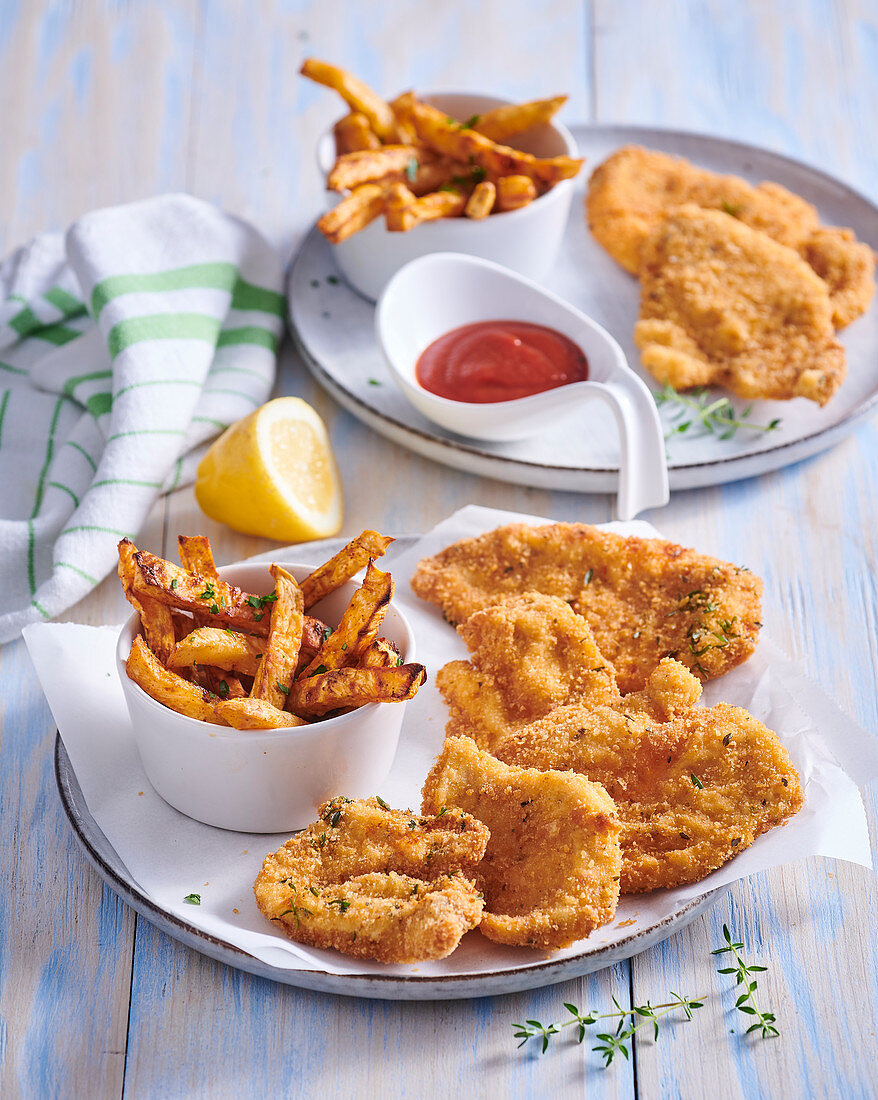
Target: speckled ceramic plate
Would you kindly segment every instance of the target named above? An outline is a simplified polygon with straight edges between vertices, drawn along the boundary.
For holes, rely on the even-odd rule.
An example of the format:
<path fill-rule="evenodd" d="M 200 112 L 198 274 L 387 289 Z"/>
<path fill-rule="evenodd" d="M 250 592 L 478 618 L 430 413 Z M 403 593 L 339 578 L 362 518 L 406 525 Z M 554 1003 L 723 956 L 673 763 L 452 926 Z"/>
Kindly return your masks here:
<path fill-rule="evenodd" d="M 615 921 L 580 943 L 555 954 L 492 945 L 476 932 L 469 933 L 450 959 L 417 967 L 391 968 L 362 959 L 356 969 L 340 974 L 319 970 L 296 970 L 267 964 L 225 940 L 201 930 L 157 904 L 136 881 L 91 814 L 60 736 L 55 743 L 55 771 L 61 802 L 79 844 L 100 877 L 136 911 L 173 938 L 230 966 L 287 984 L 320 991 L 366 997 L 411 1000 L 453 999 L 503 994 L 556 983 L 597 970 L 638 953 L 663 940 L 694 919 L 720 896 L 722 888 L 678 906 L 660 919 L 649 919 L 643 899 L 623 898 Z M 308 545 L 316 560 L 325 560 L 341 548 L 346 540 L 334 539 Z M 392 566 L 392 558 L 414 545 L 415 535 L 398 538 L 384 560 Z"/>
<path fill-rule="evenodd" d="M 395 388 L 374 336 L 374 306 L 348 287 L 334 264 L 332 248 L 314 228 L 305 241 L 290 269 L 288 284 L 290 323 L 301 353 L 314 376 L 349 411 L 383 435 L 429 458 L 471 473 L 534 487 L 587 492 L 615 492 L 618 479 L 618 447 L 614 427 L 598 405 L 575 410 L 543 435 L 513 444 L 495 444 L 464 439 L 440 428 L 420 415 Z M 723 483 L 777 469 L 818 453 L 839 441 L 878 405 L 878 307 L 874 307 L 839 335 L 848 352 L 849 374 L 839 392 L 823 410 L 801 398 L 789 402 L 757 401 L 750 419 L 765 425 L 780 417 L 780 428 L 767 434 L 742 430 L 729 440 L 691 432 L 668 440 L 671 490 Z M 589 170 L 623 144 L 634 143 L 685 157 L 714 171 L 777 181 L 815 204 L 824 223 L 851 227 L 860 238 L 878 247 L 878 207 L 849 186 L 814 168 L 766 150 L 709 136 L 637 127 L 599 126 L 572 128 Z M 654 390 L 656 382 L 640 368 L 632 331 L 638 312 L 638 283 L 614 263 L 587 232 L 582 211 L 583 179 L 572 207 L 568 231 L 558 262 L 546 286 L 606 327 L 621 344 L 629 360 Z"/>

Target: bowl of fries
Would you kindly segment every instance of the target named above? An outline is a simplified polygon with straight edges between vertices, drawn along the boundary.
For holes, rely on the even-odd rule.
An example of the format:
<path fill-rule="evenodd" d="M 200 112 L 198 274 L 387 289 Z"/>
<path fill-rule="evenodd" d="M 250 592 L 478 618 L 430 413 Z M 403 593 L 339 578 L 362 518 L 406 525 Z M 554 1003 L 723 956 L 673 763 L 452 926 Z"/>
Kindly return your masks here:
<path fill-rule="evenodd" d="M 368 298 L 375 301 L 396 271 L 410 261 L 432 252 L 460 252 L 498 263 L 537 281 L 550 270 L 565 230 L 575 178 L 582 165 L 573 136 L 554 116 L 568 97 L 564 96 L 518 104 L 493 96 L 467 93 L 402 94 L 388 103 L 348 72 L 310 58 L 302 67 L 302 74 L 339 92 L 350 110 L 318 144 L 318 167 L 327 179 L 329 210 L 318 220 L 318 228 L 334 246 L 334 255 L 348 283 Z"/>
<path fill-rule="evenodd" d="M 403 615 L 391 604 L 393 580 L 368 557 L 393 540 L 366 531 L 325 565 L 245 563 L 220 569 L 187 556 L 181 539 L 182 568 L 127 543 L 120 544 L 120 574 L 135 611 L 119 633 L 117 665 L 140 758 L 152 786 L 170 805 L 202 823 L 236 831 L 260 833 L 288 832 L 306 826 L 321 803 L 343 791 L 352 798 L 374 794 L 390 770 L 402 726 L 403 702 L 414 695 L 426 677 L 423 666 L 413 663 L 414 641 Z M 366 555 L 368 564 L 362 585 L 352 579 Z"/>

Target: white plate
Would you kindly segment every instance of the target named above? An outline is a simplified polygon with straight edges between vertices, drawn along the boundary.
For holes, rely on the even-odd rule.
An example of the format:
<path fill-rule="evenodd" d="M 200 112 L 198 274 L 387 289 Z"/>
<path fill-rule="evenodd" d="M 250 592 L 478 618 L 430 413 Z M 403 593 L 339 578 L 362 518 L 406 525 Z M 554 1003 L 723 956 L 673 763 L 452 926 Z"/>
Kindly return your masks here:
<path fill-rule="evenodd" d="M 503 994 L 548 985 L 601 969 L 655 945 L 694 919 L 720 896 L 721 889 L 679 905 L 660 919 L 649 917 L 647 896 L 622 897 L 614 922 L 596 931 L 590 938 L 554 954 L 492 944 L 474 931 L 467 935 L 456 952 L 446 960 L 416 966 L 392 966 L 326 953 L 351 965 L 343 974 L 319 970 L 294 970 L 265 963 L 223 939 L 201 930 L 155 902 L 136 881 L 91 814 L 68 756 L 59 735 L 55 747 L 56 779 L 64 811 L 87 858 L 107 884 L 138 912 L 175 939 L 230 966 L 291 985 L 328 992 L 369 997 L 408 1000 L 452 999 Z M 335 539 L 307 546 L 315 561 L 323 561 L 343 546 L 346 540 Z M 402 536 L 393 544 L 383 564 L 389 564 L 416 541 L 416 536 Z M 272 837 L 265 837 L 265 851 L 272 849 Z"/>
<path fill-rule="evenodd" d="M 288 291 L 291 328 L 306 363 L 319 382 L 348 410 L 379 433 L 427 457 L 464 471 L 524 485 L 573 491 L 614 492 L 618 481 L 618 450 L 614 426 L 601 407 L 587 407 L 560 421 L 545 435 L 517 443 L 483 443 L 466 440 L 436 426 L 416 411 L 394 385 L 374 337 L 374 306 L 348 287 L 337 270 L 330 246 L 315 228 L 307 237 L 289 272 Z M 712 435 L 679 435 L 668 440 L 670 488 L 683 489 L 731 481 L 776 469 L 817 453 L 839 441 L 878 404 L 878 308 L 874 307 L 839 336 L 848 351 L 849 374 L 840 390 L 825 409 L 801 398 L 788 402 L 757 402 L 751 420 L 765 424 L 780 416 L 780 429 L 768 434 L 741 431 L 725 442 Z M 635 127 L 599 126 L 572 128 L 589 170 L 622 144 L 633 143 L 687 157 L 710 170 L 741 175 L 753 181 L 775 180 L 815 204 L 824 223 L 850 226 L 860 238 L 878 247 L 878 208 L 847 185 L 811 167 L 769 151 L 709 136 Z M 632 335 L 638 309 L 638 285 L 596 244 L 585 227 L 582 205 L 583 177 L 572 207 L 568 231 L 555 270 L 544 284 L 604 326 L 618 339 L 630 362 L 654 390 L 656 382 L 641 368 Z"/>

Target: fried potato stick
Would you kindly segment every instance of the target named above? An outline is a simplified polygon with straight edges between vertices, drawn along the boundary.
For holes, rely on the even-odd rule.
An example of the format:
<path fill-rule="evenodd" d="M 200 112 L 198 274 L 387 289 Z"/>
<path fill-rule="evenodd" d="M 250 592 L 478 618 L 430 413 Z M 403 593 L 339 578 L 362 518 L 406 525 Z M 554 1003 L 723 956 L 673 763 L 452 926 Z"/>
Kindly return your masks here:
<path fill-rule="evenodd" d="M 549 122 L 569 98 L 566 94 L 555 97 L 512 105 L 500 106 L 484 113 L 474 122 L 472 128 L 484 136 L 497 143 L 503 143 L 509 137 Z"/>
<path fill-rule="evenodd" d="M 497 194 L 497 190 L 495 185 L 492 181 L 484 180 L 477 184 L 467 201 L 464 212 L 467 217 L 477 220 L 484 218 L 490 214 L 494 206 Z"/>
<path fill-rule="evenodd" d="M 409 145 L 386 145 L 376 149 L 359 150 L 340 156 L 328 176 L 327 185 L 330 190 L 339 191 L 352 189 L 362 184 L 383 179 L 392 173 L 405 171 L 411 160 L 417 156 L 417 147 Z"/>
<path fill-rule="evenodd" d="M 482 166 L 493 178 L 513 174 L 522 174 L 549 186 L 577 175 L 583 163 L 582 159 L 560 156 L 549 158 L 539 158 L 496 143 L 481 134 L 458 123 L 449 121 L 443 112 L 420 102 L 415 102 L 412 108 L 413 119 L 419 138 L 437 152 L 461 161 Z"/>
<path fill-rule="evenodd" d="M 366 530 L 352 540 L 328 561 L 316 569 L 300 583 L 306 610 L 350 579 L 373 560 L 384 555 L 387 549 L 394 539 L 372 530 Z"/>
<path fill-rule="evenodd" d="M 396 124 L 396 118 L 392 109 L 378 94 L 362 81 L 345 70 L 315 58 L 309 58 L 304 61 L 300 70 L 301 74 L 318 83 L 337 91 L 353 111 L 361 113 L 366 116 L 373 131 L 382 141 L 391 140 Z"/>
<path fill-rule="evenodd" d="M 379 636 L 363 652 L 360 658 L 358 667 L 365 668 L 383 668 L 398 667 L 403 661 L 396 646 L 388 639 Z"/>
<path fill-rule="evenodd" d="M 333 130 L 337 157 L 349 152 L 379 148 L 381 144 L 380 140 L 370 127 L 369 119 L 361 112 L 352 112 L 335 123 Z"/>
<path fill-rule="evenodd" d="M 507 175 L 499 178 L 496 183 L 496 207 L 499 212 L 503 212 L 521 208 L 532 202 L 537 196 L 537 189 L 532 179 L 524 175 Z"/>
<path fill-rule="evenodd" d="M 217 627 L 204 626 L 192 631 L 178 642 L 167 663 L 170 668 L 183 668 L 200 664 L 214 666 L 227 672 L 235 672 L 255 676 L 266 646 L 266 639 L 251 636 Z"/>
<path fill-rule="evenodd" d="M 127 601 L 140 613 L 141 626 L 149 647 L 162 662 L 166 663 L 175 645 L 175 629 L 170 609 L 160 602 L 146 594 L 135 595 L 134 590 L 138 568 L 136 560 L 137 548 L 131 540 L 124 538 L 118 544 L 119 565 L 118 572 Z"/>
<path fill-rule="evenodd" d="M 214 702 L 214 709 L 219 718 L 235 729 L 264 729 L 289 728 L 308 724 L 304 719 L 276 707 L 265 699 L 248 697 Z"/>
<path fill-rule="evenodd" d="M 480 929 L 488 938 L 502 943 L 539 948 L 559 948 L 584 937 L 613 918 L 618 901 L 621 858 L 619 843 L 620 824 L 612 801 L 602 787 L 570 772 L 542 771 L 505 765 L 478 748 L 471 739 L 449 737 L 424 785 L 422 809 L 426 813 L 439 813 L 443 807 L 456 807 L 478 815 L 491 832 L 486 851 L 474 874 L 485 896 L 485 908 Z"/>
<path fill-rule="evenodd" d="M 391 575 L 380 570 L 370 560 L 363 584 L 355 593 L 335 630 L 326 637 L 316 654 L 298 677 L 303 680 L 318 671 L 324 672 L 357 664 L 360 655 L 374 640 L 382 623 L 393 594 L 394 587 Z"/>
<path fill-rule="evenodd" d="M 340 243 L 368 225 L 380 215 L 384 207 L 385 188 L 377 184 L 365 184 L 356 188 L 332 209 L 321 216 L 317 223 L 319 231 L 332 243 Z"/>
<path fill-rule="evenodd" d="M 272 606 L 270 628 L 264 655 L 255 674 L 251 698 L 265 701 L 282 711 L 289 695 L 298 661 L 304 622 L 303 598 L 301 590 L 294 578 L 277 564 L 271 564 L 269 571 L 275 581 L 277 598 Z"/>
<path fill-rule="evenodd" d="M 293 940 L 323 948 L 334 948 L 346 954 L 388 962 L 410 962 L 447 957 L 457 946 L 463 934 L 478 924 L 483 904 L 471 877 L 472 870 L 484 853 L 488 830 L 472 816 L 450 808 L 440 816 L 424 816 L 392 809 L 380 799 L 351 800 L 340 796 L 320 807 L 320 819 L 266 857 L 253 889 L 259 910 Z"/>
<path fill-rule="evenodd" d="M 426 679 L 426 671 L 423 665 L 411 663 L 392 667 L 344 667 L 298 679 L 293 685 L 290 697 L 290 707 L 294 712 L 318 717 L 334 710 L 361 706 L 373 702 L 402 702 L 413 698 Z"/>
<path fill-rule="evenodd" d="M 126 665 L 127 675 L 156 701 L 184 715 L 222 726 L 225 722 L 215 713 L 210 692 L 186 680 L 163 666 L 139 634 L 134 640 Z"/>

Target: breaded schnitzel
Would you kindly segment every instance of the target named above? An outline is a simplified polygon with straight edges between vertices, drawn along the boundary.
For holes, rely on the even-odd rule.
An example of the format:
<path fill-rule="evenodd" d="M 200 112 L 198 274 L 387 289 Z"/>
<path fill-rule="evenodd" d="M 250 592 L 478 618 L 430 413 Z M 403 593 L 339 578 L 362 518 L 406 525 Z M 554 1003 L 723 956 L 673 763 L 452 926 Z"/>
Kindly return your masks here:
<path fill-rule="evenodd" d="M 708 708 L 696 707 L 664 724 L 607 706 L 591 708 L 580 705 L 562 707 L 530 726 L 514 731 L 494 749 L 498 759 L 526 768 L 571 769 L 604 786 L 615 803 L 622 825 L 622 893 L 633 893 L 697 882 L 751 844 L 756 837 L 789 819 L 804 803 L 800 778 L 778 736 L 743 709 L 723 704 Z"/>
<path fill-rule="evenodd" d="M 713 679 L 746 660 L 755 648 L 760 625 L 762 581 L 747 570 L 663 540 L 620 536 L 588 525 L 559 523 L 545 526 L 507 525 L 477 537 L 462 540 L 418 564 L 411 583 L 416 595 L 438 606 L 451 624 L 463 623 L 470 615 L 509 596 L 534 591 L 562 598 L 589 623 L 599 650 L 613 665 L 620 692 L 639 691 L 663 657 L 673 656 L 702 680 Z"/>
<path fill-rule="evenodd" d="M 741 397 L 783 399 L 803 396 L 823 406 L 841 385 L 847 371 L 844 348 L 836 341 L 826 285 L 797 253 L 723 213 L 689 205 L 665 220 L 645 244 L 642 255 L 640 318 L 633 333 L 645 367 L 660 381 L 678 389 L 714 384 L 721 385 Z"/>
<path fill-rule="evenodd" d="M 562 704 L 585 699 L 596 704 L 619 698 L 613 668 L 600 653 L 588 624 L 564 600 L 531 591 L 475 613 L 458 628 L 471 653 L 472 661 L 455 661 L 445 665 L 437 675 L 437 686 L 451 709 L 446 735 L 464 734 L 473 738 L 483 748 L 490 750 L 494 741 L 513 728 L 528 724 Z"/>
<path fill-rule="evenodd" d="M 874 294 L 874 254 L 869 246 L 857 241 L 851 230 L 821 227 L 815 207 L 776 183 L 764 182 L 754 186 L 737 176 L 716 174 L 677 157 L 636 146 L 626 146 L 609 157 L 590 176 L 586 201 L 587 221 L 594 236 L 618 263 L 634 275 L 640 275 L 645 244 L 664 219 L 687 203 L 722 212 L 798 252 L 826 282 L 831 300 L 833 324 L 840 329 L 864 312 Z"/>
<path fill-rule="evenodd" d="M 291 838 L 278 851 L 267 856 L 253 888 L 259 909 L 295 941 L 323 948 L 334 948 L 346 954 L 388 962 L 410 962 L 447 957 L 457 946 L 463 934 L 479 924 L 483 901 L 471 878 L 475 867 L 484 855 L 489 830 L 472 816 L 452 808 L 436 818 L 391 809 L 374 798 L 354 800 L 338 797 L 320 807 L 320 820 Z"/>
<path fill-rule="evenodd" d="M 480 929 L 488 938 L 505 944 L 556 949 L 582 938 L 613 918 L 618 900 L 621 859 L 619 848 L 619 824 L 613 803 L 601 787 L 571 772 L 541 771 L 505 765 L 477 747 L 470 738 L 448 738 L 424 785 L 423 812 L 437 814 L 444 808 L 460 807 L 478 815 L 491 831 L 487 849 L 474 874 L 486 901 Z"/>

